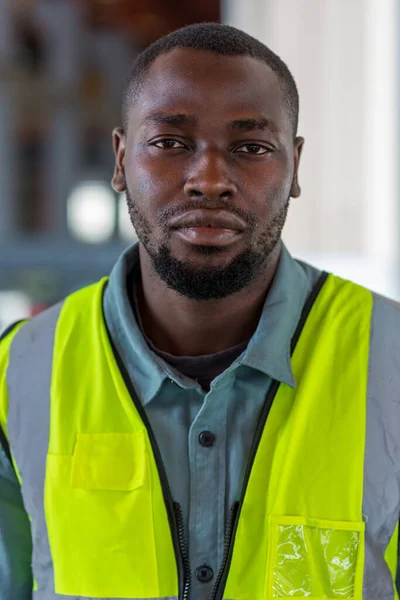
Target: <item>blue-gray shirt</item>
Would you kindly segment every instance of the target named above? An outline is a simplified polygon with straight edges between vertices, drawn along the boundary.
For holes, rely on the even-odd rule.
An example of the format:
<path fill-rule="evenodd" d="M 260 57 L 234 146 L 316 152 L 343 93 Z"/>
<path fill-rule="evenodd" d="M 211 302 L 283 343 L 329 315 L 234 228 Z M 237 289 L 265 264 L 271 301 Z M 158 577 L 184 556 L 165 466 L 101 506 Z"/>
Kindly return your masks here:
<path fill-rule="evenodd" d="M 200 600 L 208 598 L 223 557 L 225 527 L 228 510 L 239 499 L 245 470 L 260 411 L 271 383 L 274 379 L 295 387 L 290 358 L 290 344 L 306 300 L 320 273 L 314 268 L 294 260 L 283 245 L 277 272 L 265 302 L 258 326 L 249 342 L 216 354 L 197 357 L 174 357 L 157 350 L 142 332 L 140 320 L 129 298 L 127 282 L 128 277 L 134 282 L 139 266 L 138 245 L 133 245 L 122 255 L 112 271 L 104 299 L 105 319 L 114 343 L 124 363 L 137 395 L 145 410 L 161 452 L 173 498 L 182 507 L 186 537 L 192 569 L 192 598 Z M 24 511 L 17 481 L 8 461 L 0 446 L 0 600 L 29 600 L 31 591 L 30 559 L 31 545 L 29 523 Z M 201 583 L 196 576 L 196 569 L 204 565 L 210 567 L 214 575 L 208 583 Z M 201 445 L 199 435 L 204 431 L 212 433 L 215 438 L 213 446 Z"/>

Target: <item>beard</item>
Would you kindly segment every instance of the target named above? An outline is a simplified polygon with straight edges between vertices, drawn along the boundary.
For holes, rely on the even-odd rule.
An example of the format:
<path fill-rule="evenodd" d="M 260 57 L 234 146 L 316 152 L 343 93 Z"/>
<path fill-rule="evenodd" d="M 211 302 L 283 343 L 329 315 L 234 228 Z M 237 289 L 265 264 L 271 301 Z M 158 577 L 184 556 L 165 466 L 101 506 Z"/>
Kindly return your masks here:
<path fill-rule="evenodd" d="M 187 298 L 195 300 L 209 300 L 225 298 L 243 290 L 253 281 L 262 269 L 281 238 L 282 231 L 286 221 L 290 199 L 288 198 L 281 208 L 260 236 L 254 247 L 246 249 L 224 266 L 199 268 L 189 261 L 180 260 L 172 256 L 168 240 L 167 218 L 163 224 L 166 232 L 165 239 L 156 249 L 151 239 L 152 227 L 149 221 L 137 205 L 127 189 L 126 196 L 130 219 L 138 237 L 150 257 L 154 270 L 167 287 Z M 224 252 L 222 248 L 215 246 L 196 246 L 192 249 L 199 254 L 211 256 Z M 235 209 L 239 216 L 247 222 L 250 230 L 254 230 L 258 221 L 256 215 Z M 220 207 L 234 212 L 228 202 L 225 207 L 222 200 Z M 190 206 L 183 209 L 187 210 L 194 207 Z"/>

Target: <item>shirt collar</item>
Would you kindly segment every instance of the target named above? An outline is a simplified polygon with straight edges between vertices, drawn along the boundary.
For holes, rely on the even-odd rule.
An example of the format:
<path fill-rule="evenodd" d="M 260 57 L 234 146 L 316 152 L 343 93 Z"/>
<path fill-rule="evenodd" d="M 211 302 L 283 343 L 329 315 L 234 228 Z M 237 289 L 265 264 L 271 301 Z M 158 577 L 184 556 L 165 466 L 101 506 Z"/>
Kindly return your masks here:
<path fill-rule="evenodd" d="M 303 268 L 291 256 L 283 244 L 276 273 L 265 301 L 259 323 L 245 351 L 235 362 L 235 366 L 244 365 L 258 370 L 292 387 L 296 385 L 291 365 L 291 341 L 300 318 L 303 307 L 312 285 Z M 139 248 L 137 242 L 125 251 L 118 260 L 111 273 L 104 299 L 105 319 L 125 363 L 129 363 L 128 371 L 134 374 L 134 380 L 144 404 L 148 403 L 156 395 L 167 378 L 184 387 L 191 387 L 190 382 L 150 349 L 138 325 L 131 307 L 126 285 L 128 273 L 139 267 Z"/>
<path fill-rule="evenodd" d="M 240 364 L 249 366 L 264 372 L 272 378 L 284 383 L 294 388 L 296 384 L 291 365 L 291 342 L 300 319 L 303 307 L 312 288 L 311 282 L 301 265 L 293 259 L 283 243 L 277 270 L 270 289 L 265 301 L 257 329 L 253 335 L 245 352 L 240 359 Z"/>
<path fill-rule="evenodd" d="M 149 348 L 137 322 L 132 309 L 127 289 L 128 274 L 134 269 L 138 269 L 140 264 L 138 243 L 135 243 L 122 254 L 112 269 L 104 297 L 104 312 L 107 325 L 114 342 L 129 373 L 134 376 L 134 384 L 144 405 L 150 402 L 160 389 L 163 383 L 168 376 L 168 365 Z"/>

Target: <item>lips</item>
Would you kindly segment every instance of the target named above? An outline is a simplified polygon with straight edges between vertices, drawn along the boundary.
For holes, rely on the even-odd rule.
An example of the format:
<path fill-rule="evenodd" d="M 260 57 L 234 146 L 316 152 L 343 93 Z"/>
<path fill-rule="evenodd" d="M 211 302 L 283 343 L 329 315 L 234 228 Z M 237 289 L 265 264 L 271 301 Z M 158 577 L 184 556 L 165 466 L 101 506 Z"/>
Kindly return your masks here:
<path fill-rule="evenodd" d="M 238 232 L 244 231 L 245 225 L 241 219 L 232 213 L 222 210 L 199 209 L 185 213 L 172 221 L 170 226 L 174 229 L 208 228 L 212 228 L 230 230 Z"/>

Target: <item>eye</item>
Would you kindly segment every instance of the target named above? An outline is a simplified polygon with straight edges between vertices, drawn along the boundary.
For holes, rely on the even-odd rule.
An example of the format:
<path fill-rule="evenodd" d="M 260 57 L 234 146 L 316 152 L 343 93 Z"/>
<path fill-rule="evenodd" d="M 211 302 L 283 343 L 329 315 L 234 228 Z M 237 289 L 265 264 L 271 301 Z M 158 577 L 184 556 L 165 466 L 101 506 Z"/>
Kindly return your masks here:
<path fill-rule="evenodd" d="M 158 148 L 165 149 L 174 149 L 185 148 L 185 146 L 182 142 L 175 139 L 165 138 L 164 139 L 158 140 L 157 141 L 152 143 L 152 145 Z"/>
<path fill-rule="evenodd" d="M 273 151 L 269 148 L 265 146 L 259 144 L 253 143 L 248 143 L 246 144 L 242 144 L 244 145 L 238 147 L 235 151 L 247 154 L 258 155 L 258 156 L 266 154 L 271 152 Z"/>

